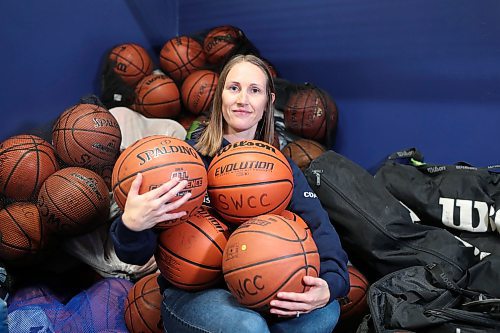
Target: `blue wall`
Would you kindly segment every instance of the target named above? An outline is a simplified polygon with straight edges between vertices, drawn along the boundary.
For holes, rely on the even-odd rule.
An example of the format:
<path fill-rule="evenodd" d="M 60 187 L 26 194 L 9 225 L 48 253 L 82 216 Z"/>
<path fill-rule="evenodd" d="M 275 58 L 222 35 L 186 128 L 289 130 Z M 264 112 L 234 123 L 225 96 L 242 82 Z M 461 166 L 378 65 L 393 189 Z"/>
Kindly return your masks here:
<path fill-rule="evenodd" d="M 0 62 L 2 66 L 2 87 L 0 91 L 1 139 L 27 128 L 50 122 L 66 108 L 88 93 L 98 93 L 100 89 L 99 78 L 102 58 L 112 45 L 125 42 L 135 42 L 147 47 L 157 59 L 158 50 L 166 40 L 178 34 L 196 33 L 217 25 L 230 24 L 240 27 L 266 58 L 273 62 L 281 77 L 296 83 L 310 82 L 328 91 L 338 104 L 340 116 L 338 136 L 334 149 L 367 168 L 371 168 L 387 154 L 401 148 L 416 146 L 422 151 L 429 162 L 448 163 L 464 160 L 476 165 L 500 163 L 500 147 L 497 143 L 497 129 L 500 119 L 500 0 L 320 0 L 297 1 L 283 0 L 228 1 L 224 0 L 96 0 L 76 1 L 54 0 L 8 0 L 0 2 Z"/>

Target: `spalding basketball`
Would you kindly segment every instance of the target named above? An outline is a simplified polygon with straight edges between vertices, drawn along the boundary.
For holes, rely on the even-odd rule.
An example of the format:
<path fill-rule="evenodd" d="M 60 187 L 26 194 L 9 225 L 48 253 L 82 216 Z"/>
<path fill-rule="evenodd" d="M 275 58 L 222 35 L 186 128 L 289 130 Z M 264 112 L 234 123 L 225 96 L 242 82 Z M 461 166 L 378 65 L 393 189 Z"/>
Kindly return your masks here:
<path fill-rule="evenodd" d="M 208 168 L 208 193 L 212 205 L 226 222 L 241 223 L 249 219 L 263 214 L 280 213 L 286 208 L 291 199 L 293 190 L 293 172 L 288 162 L 283 154 L 273 146 L 264 142 L 256 140 L 248 140 L 232 143 L 223 148 L 215 155 Z"/>
<path fill-rule="evenodd" d="M 163 298 L 157 280 L 160 273 L 154 273 L 143 277 L 135 283 L 128 293 L 125 306 L 125 321 L 128 331 L 132 333 L 143 333 L 147 332 L 156 333 L 160 333 L 164 332 L 163 328 L 163 324 L 161 316 L 161 305 Z"/>
<path fill-rule="evenodd" d="M 293 212 L 288 210 L 284 210 L 284 211 L 280 213 L 280 215 L 291 221 L 295 223 L 298 228 L 304 228 L 308 233 L 311 238 L 312 238 L 312 234 L 310 229 L 307 223 L 297 214 Z"/>
<path fill-rule="evenodd" d="M 281 150 L 284 155 L 288 157 L 296 163 L 299 168 L 303 171 L 309 166 L 311 162 L 322 154 L 326 151 L 325 147 L 319 143 L 313 140 L 305 139 L 298 139 L 289 143 Z"/>
<path fill-rule="evenodd" d="M 191 73 L 184 81 L 181 88 L 181 94 L 184 105 L 191 113 L 198 114 L 202 112 L 207 111 L 211 108 L 213 98 L 218 82 L 218 74 L 209 70 L 198 70 L 198 71 Z"/>
<path fill-rule="evenodd" d="M 132 43 L 127 43 L 125 44 L 121 44 L 113 48 L 109 53 L 108 58 L 113 67 L 113 70 L 127 85 L 134 86 L 143 78 L 148 75 L 153 71 L 153 64 L 151 58 L 146 50 L 140 45 Z"/>
<path fill-rule="evenodd" d="M 134 104 L 134 109 L 149 118 L 176 118 L 181 110 L 180 94 L 177 86 L 171 78 L 165 75 L 159 74 L 152 74 L 147 76 L 138 83 L 135 90 L 136 96 Z"/>
<path fill-rule="evenodd" d="M 184 193 L 191 192 L 192 196 L 185 204 L 173 212 L 187 211 L 187 215 L 178 219 L 162 222 L 156 225 L 156 228 L 170 227 L 183 222 L 202 205 L 207 186 L 207 175 L 204 162 L 194 148 L 182 140 L 162 135 L 154 135 L 140 139 L 125 149 L 120 155 L 114 167 L 112 177 L 112 185 L 114 198 L 120 209 L 124 209 L 126 200 L 131 184 L 139 171 L 143 176 L 142 183 L 139 190 L 139 195 L 158 187 L 173 178 L 178 178 L 182 180 L 188 180 L 188 184 L 184 191 L 172 200 L 179 200 Z"/>
<path fill-rule="evenodd" d="M 52 139 L 54 147 L 59 157 L 69 166 L 74 166 L 97 169 L 114 164 L 119 153 L 121 141 L 121 132 L 118 123 L 112 114 L 106 109 L 100 106 L 92 104 L 78 104 L 64 111 L 57 119 L 52 130 Z"/>
<path fill-rule="evenodd" d="M 180 36 L 171 39 L 165 43 L 160 53 L 160 67 L 171 77 L 177 82 L 181 82 L 191 73 L 202 68 L 205 64 L 205 54 L 202 45 L 193 38 L 186 36 Z"/>
<path fill-rule="evenodd" d="M 233 50 L 237 47 L 244 33 L 239 29 L 235 27 L 231 26 L 219 26 L 209 31 L 205 37 L 203 44 L 203 48 L 207 57 L 208 62 L 215 64 L 220 64 L 224 59 L 230 55 Z"/>
<path fill-rule="evenodd" d="M 109 192 L 105 181 L 96 173 L 88 169 L 79 167 L 68 167 L 60 170 L 49 176 L 42 185 L 38 198 L 37 206 L 40 212 L 42 222 L 49 231 L 65 235 L 76 235 L 88 232 L 106 222 L 109 216 L 110 206 Z"/>
<path fill-rule="evenodd" d="M 284 109 L 284 118 L 285 128 L 292 133 L 304 138 L 315 140 L 319 142 L 324 142 L 327 134 L 331 132 L 336 128 L 337 122 L 337 109 L 332 99 L 324 92 L 312 86 L 298 89 L 290 94 Z"/>
<path fill-rule="evenodd" d="M 28 259 L 39 253 L 39 251 L 45 247 L 48 237 L 47 232 L 43 227 L 37 207 L 34 203 L 26 202 L 15 202 L 0 210 L 0 258 L 7 261 L 15 261 L 18 263 Z"/>
<path fill-rule="evenodd" d="M 0 143 L 0 193 L 14 200 L 19 201 L 36 200 L 40 187 L 47 177 L 59 169 L 59 166 L 53 146 L 43 139 L 34 135 L 17 135 L 11 137 Z"/>
<path fill-rule="evenodd" d="M 348 294 L 341 302 L 341 311 L 340 320 L 344 320 L 356 318 L 360 318 L 368 312 L 367 295 L 369 284 L 365 276 L 357 269 L 353 266 L 349 264 L 348 269 L 350 284 L 350 289 Z"/>
<path fill-rule="evenodd" d="M 229 236 L 228 228 L 221 222 L 206 208 L 202 207 L 185 222 L 162 231 L 159 236 L 158 245 L 155 256 L 159 269 L 167 281 L 181 289 L 190 290 L 203 290 L 222 280 L 222 255 Z"/>
<path fill-rule="evenodd" d="M 320 271 L 320 263 L 319 254 L 315 243 L 306 230 L 295 223 L 279 215 L 268 214 L 253 218 L 242 224 L 231 234 L 224 250 L 222 267 L 225 280 L 230 291 L 240 303 L 250 308 L 260 311 L 268 311 L 270 300 L 273 300 L 278 292 L 284 291 L 301 293 L 307 291 L 307 287 L 303 284 L 303 277 L 307 275 L 317 277 Z"/>

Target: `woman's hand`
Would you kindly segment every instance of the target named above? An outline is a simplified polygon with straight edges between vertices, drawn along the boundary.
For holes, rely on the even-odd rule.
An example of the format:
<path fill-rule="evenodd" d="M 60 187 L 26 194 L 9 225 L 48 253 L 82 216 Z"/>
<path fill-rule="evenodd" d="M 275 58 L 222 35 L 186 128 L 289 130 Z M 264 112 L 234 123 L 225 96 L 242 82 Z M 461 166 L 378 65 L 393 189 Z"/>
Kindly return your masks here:
<path fill-rule="evenodd" d="M 142 182 L 142 174 L 138 173 L 131 185 L 125 205 L 124 212 L 122 216 L 122 220 L 125 226 L 131 230 L 136 231 L 140 231 L 152 228 L 160 222 L 176 219 L 186 215 L 185 211 L 174 213 L 168 213 L 180 207 L 191 197 L 191 193 L 186 193 L 178 200 L 170 202 L 175 196 L 187 186 L 187 180 L 179 181 L 176 177 L 170 180 L 159 187 L 143 194 L 139 194 L 140 186 Z"/>
<path fill-rule="evenodd" d="M 330 293 L 328 285 L 326 281 L 320 278 L 309 276 L 304 276 L 303 283 L 310 288 L 303 293 L 287 292 L 279 292 L 275 300 L 270 303 L 271 307 L 270 312 L 282 317 L 293 317 L 297 316 L 297 313 L 308 313 L 315 309 L 320 308 L 326 305 L 330 298 Z"/>

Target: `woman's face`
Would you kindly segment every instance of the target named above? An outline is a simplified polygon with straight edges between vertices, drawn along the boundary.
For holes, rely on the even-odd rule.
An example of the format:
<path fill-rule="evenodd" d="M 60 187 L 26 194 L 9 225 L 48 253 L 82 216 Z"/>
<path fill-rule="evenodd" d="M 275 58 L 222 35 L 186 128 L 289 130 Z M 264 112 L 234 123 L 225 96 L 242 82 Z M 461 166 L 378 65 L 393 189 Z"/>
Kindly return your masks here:
<path fill-rule="evenodd" d="M 248 139 L 253 139 L 255 134 L 258 122 L 262 119 L 269 98 L 266 94 L 267 78 L 264 72 L 257 66 L 248 62 L 239 62 L 228 73 L 222 94 L 222 111 L 225 122 L 224 129 L 225 134 L 236 134 L 241 137 L 243 136 Z M 274 102 L 274 95 L 272 97 Z"/>

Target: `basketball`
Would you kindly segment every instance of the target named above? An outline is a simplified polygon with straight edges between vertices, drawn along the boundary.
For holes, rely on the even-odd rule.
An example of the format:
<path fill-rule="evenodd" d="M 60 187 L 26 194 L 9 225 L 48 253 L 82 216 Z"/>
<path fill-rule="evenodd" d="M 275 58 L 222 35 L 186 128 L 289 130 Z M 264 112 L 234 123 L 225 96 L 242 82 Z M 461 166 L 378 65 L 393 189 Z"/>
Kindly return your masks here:
<path fill-rule="evenodd" d="M 26 202 L 15 202 L 0 210 L 0 258 L 7 261 L 15 261 L 18 263 L 28 259 L 38 253 L 46 245 L 47 235 L 44 234 L 45 231 L 42 225 L 37 207 L 34 203 Z"/>
<path fill-rule="evenodd" d="M 299 228 L 304 228 L 308 233 L 311 238 L 312 238 L 312 234 L 308 225 L 299 215 L 288 210 L 285 210 L 279 215 L 295 223 L 295 225 Z"/>
<path fill-rule="evenodd" d="M 181 88 L 181 94 L 184 105 L 190 112 L 197 115 L 202 112 L 207 111 L 211 108 L 213 98 L 218 82 L 218 74 L 209 70 L 199 70 L 190 74 L 184 81 Z"/>
<path fill-rule="evenodd" d="M 154 135 L 140 139 L 125 149 L 120 155 L 113 169 L 112 180 L 112 186 L 114 198 L 120 209 L 123 210 L 131 184 L 139 171 L 143 176 L 139 192 L 141 194 L 156 188 L 173 178 L 188 179 L 188 185 L 174 200 L 178 200 L 184 193 L 191 192 L 192 196 L 185 204 L 171 212 L 187 211 L 187 215 L 180 218 L 159 223 L 155 227 L 160 229 L 178 224 L 187 220 L 190 214 L 194 212 L 202 205 L 207 186 L 207 175 L 204 162 L 194 148 L 182 140 L 162 135 Z"/>
<path fill-rule="evenodd" d="M 288 157 L 296 163 L 299 168 L 303 171 L 309 166 L 311 162 L 325 152 L 326 150 L 323 145 L 313 140 L 305 139 L 298 139 L 294 141 L 289 143 L 281 150 L 284 155 Z"/>
<path fill-rule="evenodd" d="M 327 134 L 334 130 L 337 124 L 337 108 L 331 98 L 325 93 L 316 88 L 311 86 L 306 88 L 298 89 L 290 94 L 284 109 L 284 118 L 285 128 L 291 132 L 303 138 L 315 140 L 319 142 L 324 142 Z"/>
<path fill-rule="evenodd" d="M 17 201 L 36 201 L 40 187 L 47 177 L 59 169 L 59 166 L 53 146 L 43 139 L 34 135 L 17 135 L 9 138 L 0 143 L 0 193 L 8 197 Z"/>
<path fill-rule="evenodd" d="M 158 74 L 152 74 L 147 76 L 138 83 L 135 90 L 136 96 L 134 105 L 134 109 L 149 118 L 176 118 L 181 110 L 180 94 L 177 86 L 173 80 L 166 75 Z"/>
<path fill-rule="evenodd" d="M 121 132 L 118 123 L 112 114 L 106 109 L 100 106 L 92 104 L 76 104 L 63 112 L 57 119 L 52 129 L 52 141 L 55 149 L 59 157 L 69 166 L 83 167 L 93 169 L 97 169 L 114 164 L 119 152 L 121 141 Z"/>
<path fill-rule="evenodd" d="M 358 319 L 366 314 L 368 310 L 367 295 L 369 284 L 365 276 L 357 269 L 353 266 L 349 264 L 348 268 L 350 284 L 350 289 L 348 294 L 345 298 L 341 300 L 341 311 L 340 320 L 345 320 L 354 318 L 358 318 Z"/>
<path fill-rule="evenodd" d="M 205 64 L 205 54 L 202 45 L 193 38 L 186 36 L 180 36 L 171 39 L 165 43 L 160 53 L 160 67 L 171 77 L 178 83 L 182 82 L 190 73 L 202 68 Z"/>
<path fill-rule="evenodd" d="M 215 64 L 220 64 L 238 45 L 240 39 L 243 34 L 241 30 L 236 28 L 232 26 L 219 26 L 209 31 L 205 37 L 203 43 L 203 48 L 207 57 L 208 62 Z"/>
<path fill-rule="evenodd" d="M 163 324 L 161 316 L 161 305 L 163 297 L 162 298 L 157 280 L 159 273 L 154 273 L 143 277 L 135 283 L 128 293 L 125 306 L 125 321 L 127 328 L 130 333 L 163 333 Z"/>
<path fill-rule="evenodd" d="M 222 255 L 229 236 L 227 227 L 215 217 L 207 208 L 201 207 L 198 211 L 191 215 L 187 221 L 163 231 L 159 235 L 158 245 L 155 256 L 158 267 L 165 279 L 178 288 L 186 290 L 202 290 L 222 281 Z"/>
<path fill-rule="evenodd" d="M 108 58 L 113 67 L 113 71 L 129 86 L 134 86 L 142 79 L 153 71 L 153 64 L 151 58 L 145 49 L 141 45 L 130 43 L 122 44 L 115 47 L 110 51 Z"/>
<path fill-rule="evenodd" d="M 108 220 L 110 208 L 110 202 L 108 188 L 101 176 L 91 170 L 79 167 L 68 167 L 60 170 L 49 176 L 42 185 L 38 198 L 37 204 L 44 227 L 48 228 L 50 232 L 54 232 L 64 235 L 76 235 L 91 231 Z"/>
<path fill-rule="evenodd" d="M 253 218 L 242 224 L 231 234 L 224 250 L 222 267 L 225 281 L 230 291 L 236 298 L 240 304 L 258 311 L 268 311 L 270 300 L 273 300 L 278 292 L 284 291 L 301 293 L 307 291 L 307 287 L 303 284 L 303 277 L 307 275 L 317 277 L 320 271 L 320 262 L 318 250 L 314 241 L 303 227 L 288 219 L 278 215 L 268 214 Z"/>
<path fill-rule="evenodd" d="M 283 154 L 273 146 L 264 142 L 256 140 L 245 140 L 230 144 L 223 148 L 215 155 L 208 168 L 208 193 L 212 205 L 225 221 L 236 223 L 241 223 L 251 218 L 265 214 L 279 214 L 286 208 L 291 199 L 293 188 L 293 173 L 287 160 Z"/>

